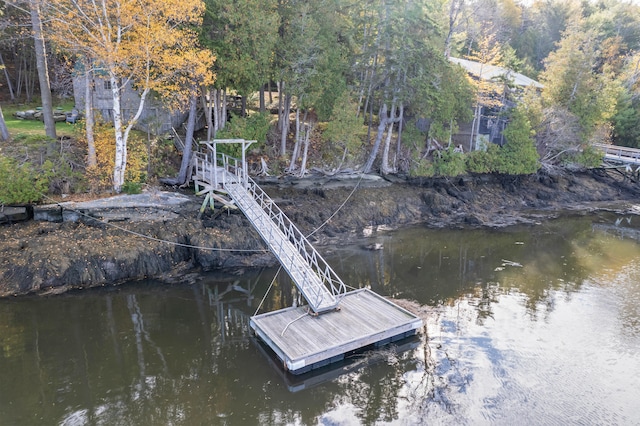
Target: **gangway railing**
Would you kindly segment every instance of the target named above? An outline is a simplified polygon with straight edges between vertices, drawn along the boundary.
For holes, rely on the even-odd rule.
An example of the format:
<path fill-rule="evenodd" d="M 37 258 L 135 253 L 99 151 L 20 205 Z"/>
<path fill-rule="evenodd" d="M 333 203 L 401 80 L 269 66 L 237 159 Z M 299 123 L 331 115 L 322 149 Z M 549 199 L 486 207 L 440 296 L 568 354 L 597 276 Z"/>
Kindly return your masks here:
<path fill-rule="evenodd" d="M 218 191 L 226 193 L 243 212 L 281 263 L 305 298 L 314 312 L 318 313 L 337 308 L 341 299 L 346 293 L 346 286 L 335 272 L 310 243 L 306 237 L 254 180 L 249 177 L 246 171 L 245 151 L 251 141 L 224 140 L 220 143 L 243 142 L 243 158 L 240 160 L 218 151 L 216 145 L 219 141 L 205 142 L 208 151 L 196 153 L 194 157 L 194 181 L 204 187 L 206 191 Z"/>
<path fill-rule="evenodd" d="M 244 206 L 238 205 L 267 243 L 273 241 L 270 247 L 294 281 L 316 313 L 330 309 L 335 309 L 347 290 L 346 285 L 313 246 L 306 237 L 253 179 L 247 177 L 247 187 L 243 189 L 253 202 L 253 206 L 248 208 L 259 208 L 263 214 L 257 215 L 253 212 L 246 213 Z M 227 184 L 228 191 L 234 200 L 238 193 L 238 184 Z M 273 234 L 280 234 L 280 238 Z M 294 253 L 290 252 L 293 247 Z"/>

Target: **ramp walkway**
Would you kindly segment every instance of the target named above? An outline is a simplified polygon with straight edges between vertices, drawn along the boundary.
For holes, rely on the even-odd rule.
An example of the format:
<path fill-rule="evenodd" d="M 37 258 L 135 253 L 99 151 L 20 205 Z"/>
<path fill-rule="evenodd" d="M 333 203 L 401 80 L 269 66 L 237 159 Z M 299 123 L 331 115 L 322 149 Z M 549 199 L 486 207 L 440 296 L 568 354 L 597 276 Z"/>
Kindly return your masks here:
<path fill-rule="evenodd" d="M 249 178 L 247 188 L 240 182 L 231 182 L 228 178 L 223 187 L 232 199 L 249 220 L 292 279 L 309 304 L 314 313 L 319 313 L 335 309 L 346 292 L 346 286 L 305 237 L 272 200 L 254 181 Z"/>
<path fill-rule="evenodd" d="M 608 163 L 621 164 L 627 166 L 635 165 L 636 166 L 640 166 L 640 149 L 604 144 L 594 144 L 595 147 L 601 150 L 604 154 L 604 162 L 606 166 Z"/>
<path fill-rule="evenodd" d="M 193 178 L 200 193 L 206 193 L 210 200 L 219 199 L 213 192 L 217 190 L 230 197 L 233 202 L 245 215 L 284 268 L 306 300 L 314 313 L 320 313 L 335 309 L 346 292 L 347 287 L 302 233 L 266 193 L 246 173 L 244 153 L 252 141 L 226 140 L 216 140 L 214 144 L 206 143 L 208 149 L 207 153 L 197 153 L 195 157 Z M 218 151 L 218 144 L 243 143 L 243 157 L 242 162 Z"/>
<path fill-rule="evenodd" d="M 342 360 L 346 354 L 374 345 L 379 346 L 414 335 L 422 326 L 422 319 L 369 290 L 358 290 L 347 293 L 346 286 L 343 282 L 302 233 L 267 194 L 247 175 L 246 150 L 253 141 L 231 140 L 205 142 L 206 150 L 194 154 L 192 179 L 196 186 L 196 193 L 205 196 L 201 212 L 215 200 L 240 209 L 279 261 L 309 305 L 284 309 L 251 317 L 250 325 L 257 336 L 270 347 L 282 362 L 285 369 L 295 374 L 301 374 L 328 364 Z M 218 144 L 242 144 L 242 159 L 238 160 L 220 152 Z"/>

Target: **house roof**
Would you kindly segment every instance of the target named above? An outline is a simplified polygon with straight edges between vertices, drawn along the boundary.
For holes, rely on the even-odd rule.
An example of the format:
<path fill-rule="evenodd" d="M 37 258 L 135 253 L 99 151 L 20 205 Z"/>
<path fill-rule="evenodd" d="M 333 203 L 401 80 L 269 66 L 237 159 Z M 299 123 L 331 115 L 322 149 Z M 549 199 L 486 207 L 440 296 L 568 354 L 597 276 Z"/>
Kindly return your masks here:
<path fill-rule="evenodd" d="M 542 84 L 524 75 L 503 67 L 492 65 L 482 63 L 453 57 L 449 57 L 449 61 L 457 64 L 461 66 L 469 73 L 483 80 L 491 80 L 507 75 L 513 84 L 524 87 L 533 86 L 540 89 L 545 88 Z"/>

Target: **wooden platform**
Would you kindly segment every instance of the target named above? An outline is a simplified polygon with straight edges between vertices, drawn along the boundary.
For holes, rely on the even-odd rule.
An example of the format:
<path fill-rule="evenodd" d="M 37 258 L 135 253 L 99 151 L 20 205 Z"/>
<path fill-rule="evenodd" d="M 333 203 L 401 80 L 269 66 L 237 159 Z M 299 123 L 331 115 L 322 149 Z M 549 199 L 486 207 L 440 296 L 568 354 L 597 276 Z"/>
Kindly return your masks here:
<path fill-rule="evenodd" d="M 347 293 L 340 302 L 340 310 L 328 312 L 317 316 L 309 315 L 307 306 L 288 308 L 251 317 L 250 325 L 258 337 L 268 345 L 282 362 L 285 369 L 294 374 L 301 374 L 343 359 L 346 354 L 374 345 L 382 345 L 414 335 L 418 329 L 422 327 L 422 320 L 413 314 L 371 291 L 365 288 Z"/>

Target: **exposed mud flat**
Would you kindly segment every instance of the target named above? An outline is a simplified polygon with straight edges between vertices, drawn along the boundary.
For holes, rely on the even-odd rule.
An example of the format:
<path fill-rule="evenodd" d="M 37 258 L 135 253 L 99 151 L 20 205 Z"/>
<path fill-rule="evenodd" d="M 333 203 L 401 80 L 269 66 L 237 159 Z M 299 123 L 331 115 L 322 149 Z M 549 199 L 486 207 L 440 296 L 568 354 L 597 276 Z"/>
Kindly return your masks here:
<path fill-rule="evenodd" d="M 149 220 L 127 220 L 129 213 L 107 224 L 92 219 L 58 223 L 36 221 L 0 226 L 0 298 L 34 293 L 41 294 L 61 293 L 70 289 L 103 286 L 152 277 L 171 282 L 191 282 L 198 271 L 219 270 L 240 273 L 247 268 L 261 267 L 276 264 L 276 259 L 269 253 L 257 234 L 239 211 L 207 213 L 200 219 L 196 219 L 202 199 L 191 196 L 189 201 L 171 207 L 172 214 L 149 215 Z M 383 230 L 418 224 L 434 227 L 502 227 L 517 224 L 535 224 L 568 211 L 574 214 L 585 214 L 598 210 L 623 210 L 640 201 L 640 185 L 598 171 L 559 177 L 542 176 L 514 177 L 487 176 L 390 182 L 372 178 L 281 180 L 263 181 L 262 186 L 304 234 L 308 234 L 321 227 L 310 239 L 320 247 L 344 242 Z M 103 207 L 109 201 L 100 201 Z"/>

